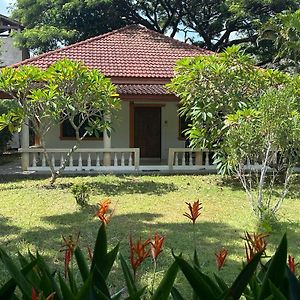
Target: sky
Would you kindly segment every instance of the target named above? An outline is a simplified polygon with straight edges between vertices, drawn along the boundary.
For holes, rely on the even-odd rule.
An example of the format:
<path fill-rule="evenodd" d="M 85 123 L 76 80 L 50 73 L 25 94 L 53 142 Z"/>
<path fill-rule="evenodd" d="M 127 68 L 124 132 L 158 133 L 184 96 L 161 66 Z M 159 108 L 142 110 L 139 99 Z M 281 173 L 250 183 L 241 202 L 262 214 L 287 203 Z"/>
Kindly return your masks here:
<path fill-rule="evenodd" d="M 0 0 L 0 14 L 7 15 L 9 14 L 7 7 L 11 4 L 13 4 L 14 0 Z"/>

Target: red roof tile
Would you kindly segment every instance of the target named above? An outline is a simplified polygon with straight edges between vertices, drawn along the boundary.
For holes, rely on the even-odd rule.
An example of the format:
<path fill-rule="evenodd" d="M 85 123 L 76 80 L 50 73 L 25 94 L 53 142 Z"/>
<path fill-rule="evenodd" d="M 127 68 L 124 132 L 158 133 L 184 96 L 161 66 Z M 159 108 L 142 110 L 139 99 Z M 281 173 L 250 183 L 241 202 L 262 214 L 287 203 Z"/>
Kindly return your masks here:
<path fill-rule="evenodd" d="M 174 39 L 170 38 L 139 25 L 131 25 L 78 43 L 28 59 L 13 66 L 28 65 L 32 65 L 43 68 L 47 67 L 59 59 L 66 58 L 83 61 L 89 68 L 96 68 L 109 77 L 133 77 L 156 78 L 171 78 L 174 74 L 174 68 L 176 60 L 185 57 L 189 57 L 210 52 L 195 46 L 184 43 Z"/>
<path fill-rule="evenodd" d="M 163 85 L 155 84 L 117 84 L 117 90 L 119 94 L 124 95 L 173 95 L 173 94 L 166 89 Z"/>

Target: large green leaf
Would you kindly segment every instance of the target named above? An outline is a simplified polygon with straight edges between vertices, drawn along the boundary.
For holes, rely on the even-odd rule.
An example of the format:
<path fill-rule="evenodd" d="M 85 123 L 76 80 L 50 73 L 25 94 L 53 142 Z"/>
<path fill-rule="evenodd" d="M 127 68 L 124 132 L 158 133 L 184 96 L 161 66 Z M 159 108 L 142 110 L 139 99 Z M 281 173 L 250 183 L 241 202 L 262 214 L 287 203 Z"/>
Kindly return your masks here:
<path fill-rule="evenodd" d="M 276 287 L 280 287 L 282 284 L 285 273 L 286 264 L 287 258 L 287 238 L 285 233 L 275 253 L 270 262 L 270 264 L 264 277 L 259 295 L 258 300 L 263 300 L 270 295 L 271 291 L 270 290 L 270 286 L 269 281 L 271 281 Z"/>
<path fill-rule="evenodd" d="M 155 291 L 151 299 L 153 300 L 157 300 L 168 299 L 169 296 L 175 280 L 178 272 L 178 266 L 176 262 L 174 262 L 169 268 L 163 278 L 158 287 Z"/>
<path fill-rule="evenodd" d="M 270 280 L 269 282 L 270 288 L 273 298 L 273 299 L 280 300 L 289 300 L 281 293 L 280 289 L 278 289 Z"/>
<path fill-rule="evenodd" d="M 179 267 L 185 276 L 192 287 L 194 291 L 200 300 L 204 300 L 209 299 L 211 300 L 218 299 L 218 296 L 214 293 L 216 292 L 211 289 L 210 283 L 207 282 L 203 276 L 199 276 L 200 271 L 195 270 L 193 267 L 188 264 L 185 260 L 178 256 L 174 255 L 175 259 L 178 264 Z"/>
<path fill-rule="evenodd" d="M 299 300 L 300 298 L 300 283 L 298 279 L 297 278 L 294 273 L 292 273 L 290 269 L 286 266 L 286 269 L 289 286 L 289 296 L 290 300 Z"/>
<path fill-rule="evenodd" d="M 12 260 L 5 251 L 1 248 L 0 249 L 0 258 L 8 271 L 10 274 L 15 280 L 18 286 L 21 290 L 25 299 L 31 299 L 31 291 L 32 287 L 28 282 L 18 267 Z"/>
<path fill-rule="evenodd" d="M 78 267 L 83 281 L 87 280 L 87 279 L 89 275 L 89 270 L 88 265 L 86 259 L 83 254 L 80 248 L 78 247 L 76 247 L 75 252 L 74 250 L 75 257 L 77 264 Z"/>
<path fill-rule="evenodd" d="M 103 265 L 106 257 L 107 251 L 107 236 L 106 231 L 105 224 L 102 223 L 98 231 L 94 250 L 93 255 L 91 267 L 91 271 L 93 269 L 96 264 L 100 270 L 102 270 L 101 266 Z"/>
<path fill-rule="evenodd" d="M 174 300 L 184 300 L 183 296 L 181 295 L 177 288 L 173 286 L 171 290 L 171 294 Z"/>
<path fill-rule="evenodd" d="M 100 271 L 97 266 L 95 266 L 92 272 L 92 284 L 91 288 L 94 289 L 94 287 L 101 292 L 101 294 L 106 296 L 109 300 L 110 299 L 110 295 L 109 290 L 105 281 L 105 279 L 101 272 Z"/>
<path fill-rule="evenodd" d="M 132 275 L 125 260 L 121 254 L 120 253 L 119 259 L 120 257 L 121 266 L 125 280 L 129 295 L 135 295 L 137 292 L 137 288 L 136 286 Z"/>
<path fill-rule="evenodd" d="M 9 300 L 13 297 L 17 284 L 16 280 L 13 278 L 12 278 L 1 287 L 0 292 L 0 299 L 5 299 Z M 31 271 L 36 264 L 36 260 L 29 263 L 29 264 L 22 269 L 21 268 L 21 273 L 26 276 L 27 273 Z"/>
<path fill-rule="evenodd" d="M 62 275 L 58 275 L 60 285 L 62 294 L 63 295 L 63 299 L 66 300 L 73 300 L 74 298 L 74 296 L 71 290 L 68 286 L 65 281 L 61 276 Z"/>
<path fill-rule="evenodd" d="M 105 257 L 104 261 L 102 262 L 101 260 L 101 265 L 99 266 L 97 265 L 99 269 L 100 269 L 102 274 L 105 279 L 107 279 L 108 276 L 116 259 L 119 249 L 119 242 L 115 247 L 115 248 L 110 251 Z"/>
<path fill-rule="evenodd" d="M 239 299 L 241 296 L 243 292 L 249 283 L 260 261 L 260 259 L 262 254 L 261 252 L 256 254 L 253 258 L 243 269 L 237 277 L 230 288 L 228 294 L 230 296 L 234 299 Z"/>

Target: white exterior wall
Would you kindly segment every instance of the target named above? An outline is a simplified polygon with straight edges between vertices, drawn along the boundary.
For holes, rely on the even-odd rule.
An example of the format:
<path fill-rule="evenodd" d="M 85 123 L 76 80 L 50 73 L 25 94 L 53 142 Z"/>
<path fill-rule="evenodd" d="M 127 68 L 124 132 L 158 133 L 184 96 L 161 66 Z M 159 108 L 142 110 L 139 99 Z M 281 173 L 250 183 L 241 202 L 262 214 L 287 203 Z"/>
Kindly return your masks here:
<path fill-rule="evenodd" d="M 0 40 L 0 65 L 4 65 L 6 66 L 19 62 L 23 60 L 23 51 L 20 49 L 15 47 L 13 43 L 13 39 L 12 38 L 8 36 L 9 37 L 1 37 Z"/>
<path fill-rule="evenodd" d="M 177 112 L 177 102 L 166 102 L 164 107 L 163 105 L 161 109 L 161 126 L 162 134 L 161 149 L 162 159 L 167 161 L 169 148 L 180 148 L 184 147 L 184 141 L 178 139 L 179 124 Z M 116 112 L 112 115 L 112 124 L 113 128 L 111 141 L 112 145 L 112 148 L 130 148 L 130 103 L 126 101 L 122 101 L 122 106 L 120 111 Z M 49 148 L 71 148 L 77 142 L 74 140 L 60 140 L 60 129 L 58 125 L 47 134 L 46 143 Z M 80 143 L 80 148 L 103 148 L 103 140 L 85 140 Z M 146 104 L 145 102 L 135 102 L 140 103 Z M 149 101 L 147 104 L 151 104 Z"/>

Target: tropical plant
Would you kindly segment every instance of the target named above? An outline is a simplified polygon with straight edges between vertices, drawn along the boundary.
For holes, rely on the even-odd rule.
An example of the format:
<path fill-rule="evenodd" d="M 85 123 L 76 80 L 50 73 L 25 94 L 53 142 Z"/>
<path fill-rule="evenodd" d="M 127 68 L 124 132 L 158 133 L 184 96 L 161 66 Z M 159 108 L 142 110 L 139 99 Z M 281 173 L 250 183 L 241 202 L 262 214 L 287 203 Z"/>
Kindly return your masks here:
<path fill-rule="evenodd" d="M 270 225 L 268 220 L 274 219 L 277 212 L 287 194 L 292 171 L 298 161 L 299 153 L 299 132 L 300 128 L 299 115 L 300 111 L 299 100 L 300 83 L 299 78 L 274 70 L 266 70 L 255 67 L 251 58 L 240 51 L 238 47 L 230 47 L 222 54 L 183 59 L 177 65 L 177 74 L 169 86 L 178 96 L 181 100 L 180 114 L 191 121 L 186 133 L 192 147 L 214 151 L 214 161 L 222 174 L 229 172 L 237 175 L 241 181 L 255 214 L 264 225 Z M 283 189 L 278 193 L 278 188 L 274 185 L 283 177 Z"/>
<path fill-rule="evenodd" d="M 88 185 L 84 184 L 76 184 L 72 186 L 71 190 L 75 198 L 77 204 L 82 208 L 84 208 L 88 206 L 88 202 L 90 198 L 90 189 Z"/>
<path fill-rule="evenodd" d="M 48 69 L 42 70 L 33 66 L 23 66 L 17 69 L 8 67 L 1 70 L 0 77 L 0 89 L 16 101 L 17 107 L 6 114 L 1 116 L 0 121 L 0 130 L 7 127 L 12 131 L 20 129 L 21 124 L 25 122 L 29 126 L 30 126 L 40 141 L 40 145 L 43 150 L 52 175 L 50 181 L 51 185 L 65 168 L 69 158 L 78 147 L 80 142 L 88 135 L 94 134 L 97 135 L 105 130 L 110 130 L 111 124 L 109 120 L 103 116 L 119 108 L 119 100 L 116 88 L 108 78 L 95 69 L 90 70 L 80 62 L 64 59 L 53 64 Z M 58 125 L 68 119 L 75 132 L 76 143 L 69 151 L 66 157 L 58 170 L 55 170 L 53 163 L 49 157 L 47 150 L 46 135 L 53 127 Z M 75 120 L 79 117 L 79 123 Z"/>

